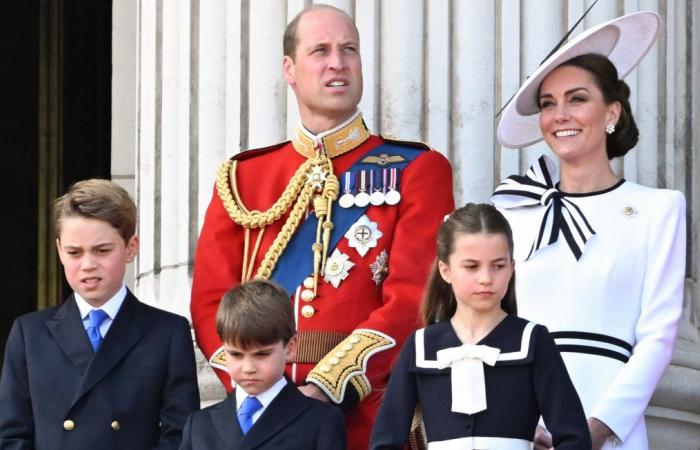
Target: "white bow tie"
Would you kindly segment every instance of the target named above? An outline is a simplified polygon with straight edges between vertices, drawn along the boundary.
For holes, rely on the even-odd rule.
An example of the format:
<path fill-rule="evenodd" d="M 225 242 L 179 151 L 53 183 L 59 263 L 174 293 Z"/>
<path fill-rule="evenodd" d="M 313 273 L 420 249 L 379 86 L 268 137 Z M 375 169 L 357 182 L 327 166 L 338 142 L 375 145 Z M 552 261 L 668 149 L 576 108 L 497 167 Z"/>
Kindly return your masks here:
<path fill-rule="evenodd" d="M 438 351 L 436 355 L 440 370 L 451 366 L 452 411 L 460 413 L 473 414 L 485 410 L 487 406 L 486 401 L 485 382 L 483 364 L 494 366 L 500 353 L 500 349 L 483 345 L 465 344 L 461 346 L 449 348 Z"/>

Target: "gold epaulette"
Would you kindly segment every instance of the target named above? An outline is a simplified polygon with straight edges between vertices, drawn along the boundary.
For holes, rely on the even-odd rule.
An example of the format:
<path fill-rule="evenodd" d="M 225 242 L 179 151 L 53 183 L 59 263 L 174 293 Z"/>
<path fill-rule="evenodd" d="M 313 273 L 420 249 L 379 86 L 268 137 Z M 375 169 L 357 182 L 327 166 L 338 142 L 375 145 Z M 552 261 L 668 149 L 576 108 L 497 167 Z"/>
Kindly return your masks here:
<path fill-rule="evenodd" d="M 358 394 L 360 401 L 371 393 L 371 385 L 365 374 L 368 360 L 375 353 L 386 350 L 396 345 L 396 340 L 378 331 L 365 329 L 358 329 L 345 339 L 320 361 L 310 372 L 307 377 L 307 381 L 313 383 L 323 390 L 334 403 L 340 404 L 344 399 L 348 383 L 354 387 Z"/>

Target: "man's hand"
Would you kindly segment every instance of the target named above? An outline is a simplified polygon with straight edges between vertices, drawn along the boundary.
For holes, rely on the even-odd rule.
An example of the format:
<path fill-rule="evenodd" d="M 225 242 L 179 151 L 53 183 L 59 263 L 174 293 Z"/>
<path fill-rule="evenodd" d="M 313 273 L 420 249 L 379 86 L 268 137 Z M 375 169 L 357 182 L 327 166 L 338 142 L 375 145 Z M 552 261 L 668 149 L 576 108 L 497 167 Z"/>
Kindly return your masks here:
<path fill-rule="evenodd" d="M 601 448 L 609 437 L 613 436 L 612 430 L 604 423 L 598 419 L 590 416 L 587 420 L 592 443 L 592 450 L 600 450 Z"/>
<path fill-rule="evenodd" d="M 314 398 L 323 402 L 330 403 L 330 399 L 320 388 L 313 384 L 310 383 L 302 386 L 299 386 L 299 390 L 305 395 L 311 398 Z"/>

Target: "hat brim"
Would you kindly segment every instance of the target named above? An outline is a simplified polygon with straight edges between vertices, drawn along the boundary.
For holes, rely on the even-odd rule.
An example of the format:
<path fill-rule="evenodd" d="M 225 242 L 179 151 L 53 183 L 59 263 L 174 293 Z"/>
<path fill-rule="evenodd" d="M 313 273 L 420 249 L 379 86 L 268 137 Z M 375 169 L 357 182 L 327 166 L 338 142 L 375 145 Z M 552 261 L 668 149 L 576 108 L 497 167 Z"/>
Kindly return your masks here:
<path fill-rule="evenodd" d="M 510 148 L 519 148 L 533 144 L 543 139 L 539 125 L 539 107 L 537 101 L 537 91 L 544 78 L 561 64 L 577 56 L 591 53 L 600 54 L 609 58 L 616 68 L 620 79 L 623 78 L 635 68 L 651 48 L 656 39 L 661 22 L 660 15 L 651 11 L 643 11 L 626 15 L 604 23 L 583 32 L 565 44 L 540 65 L 532 75 L 524 82 L 508 105 L 503 110 L 497 133 L 498 140 L 504 146 Z"/>

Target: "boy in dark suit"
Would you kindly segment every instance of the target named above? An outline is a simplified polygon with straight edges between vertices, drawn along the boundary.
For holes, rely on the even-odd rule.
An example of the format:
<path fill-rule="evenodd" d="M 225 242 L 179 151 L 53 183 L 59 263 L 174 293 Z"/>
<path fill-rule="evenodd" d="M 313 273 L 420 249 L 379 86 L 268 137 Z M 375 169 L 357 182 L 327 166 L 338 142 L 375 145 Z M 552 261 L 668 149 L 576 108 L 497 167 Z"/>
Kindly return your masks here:
<path fill-rule="evenodd" d="M 140 303 L 123 283 L 126 264 L 136 257 L 139 241 L 135 234 L 136 208 L 126 191 L 113 182 L 94 179 L 76 183 L 54 203 L 54 223 L 57 247 L 67 280 L 74 292 L 62 305 L 22 316 L 15 321 L 7 345 L 0 384 L 0 449 L 25 449 L 98 450 L 177 449 L 180 443 L 182 427 L 188 414 L 197 409 L 199 401 L 192 341 L 187 319 Z"/>
<path fill-rule="evenodd" d="M 346 448 L 345 424 L 341 410 L 337 407 L 303 395 L 294 384 L 284 377 L 285 365 L 295 359 L 297 340 L 293 309 L 286 292 L 273 282 L 257 279 L 228 290 L 221 301 L 216 317 L 216 330 L 224 345 L 226 364 L 235 389 L 225 400 L 195 413 L 188 418 L 183 434 L 182 450 L 243 449 L 328 450 L 342 450 Z"/>

